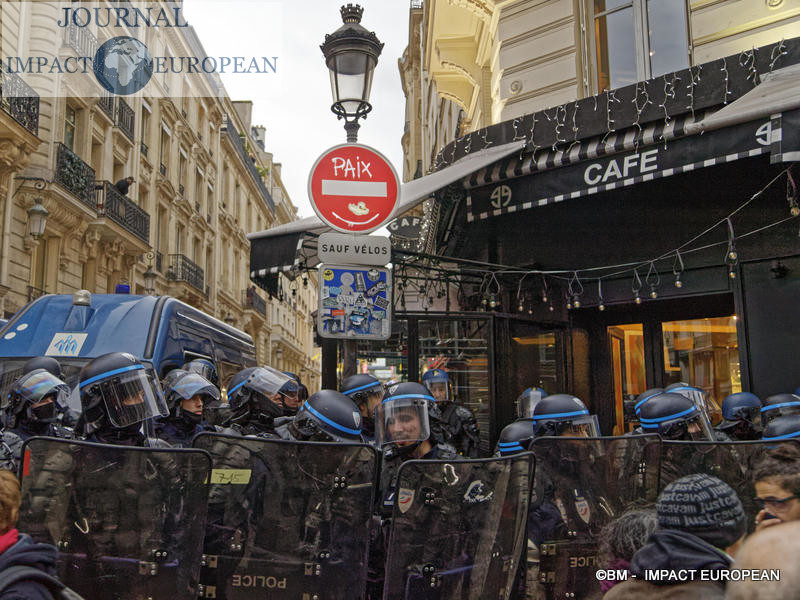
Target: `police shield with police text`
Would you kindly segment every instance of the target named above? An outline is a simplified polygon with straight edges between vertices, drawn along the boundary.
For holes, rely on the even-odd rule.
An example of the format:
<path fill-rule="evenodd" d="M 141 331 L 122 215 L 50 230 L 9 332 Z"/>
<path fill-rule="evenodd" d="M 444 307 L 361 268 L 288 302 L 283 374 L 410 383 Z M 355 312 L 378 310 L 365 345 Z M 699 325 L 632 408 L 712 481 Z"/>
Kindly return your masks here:
<path fill-rule="evenodd" d="M 527 515 L 532 464 L 529 453 L 504 458 L 449 461 L 440 460 L 408 461 L 401 466 L 397 480 L 395 503 L 388 546 L 383 599 L 441 600 L 463 598 L 508 598 L 524 546 L 524 534 Z"/>
<path fill-rule="evenodd" d="M 138 600 L 142 598 L 157 600 L 188 600 L 196 598 L 199 592 L 199 568 L 206 514 L 207 486 L 211 463 L 208 453 L 192 450 L 161 450 L 34 437 L 24 443 L 25 461 L 20 473 L 22 492 L 19 526 L 39 542 L 51 543 L 59 548 L 58 576 L 61 580 L 88 600 Z"/>
<path fill-rule="evenodd" d="M 208 450 L 214 461 L 209 501 L 209 512 L 202 579 L 206 596 L 220 599 L 271 598 L 319 598 L 345 600 L 363 597 L 366 580 L 368 530 L 375 490 L 377 458 L 374 448 L 360 444 L 288 441 L 204 433 L 194 438 L 193 447 Z"/>

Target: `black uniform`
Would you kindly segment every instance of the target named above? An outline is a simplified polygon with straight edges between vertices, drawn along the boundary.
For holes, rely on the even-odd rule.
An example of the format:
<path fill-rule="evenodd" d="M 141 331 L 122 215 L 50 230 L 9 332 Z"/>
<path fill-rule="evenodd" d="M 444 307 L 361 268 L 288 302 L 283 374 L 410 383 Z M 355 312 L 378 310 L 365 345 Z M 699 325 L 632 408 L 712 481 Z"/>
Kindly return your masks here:
<path fill-rule="evenodd" d="M 478 458 L 479 451 L 480 434 L 476 420 L 472 412 L 468 409 L 451 402 L 431 404 L 429 411 L 432 432 L 437 441 L 454 447 L 460 455 L 470 458 Z"/>

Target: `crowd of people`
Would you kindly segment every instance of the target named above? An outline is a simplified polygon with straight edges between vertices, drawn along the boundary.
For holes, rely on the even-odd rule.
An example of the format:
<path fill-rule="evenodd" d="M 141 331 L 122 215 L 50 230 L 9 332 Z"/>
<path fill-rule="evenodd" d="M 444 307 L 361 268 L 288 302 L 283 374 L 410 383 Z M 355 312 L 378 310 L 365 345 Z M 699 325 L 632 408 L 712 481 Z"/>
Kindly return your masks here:
<path fill-rule="evenodd" d="M 480 434 L 473 414 L 457 403 L 448 373 L 441 369 L 428 369 L 420 383 L 407 382 L 385 385 L 370 374 L 358 374 L 343 380 L 339 390 L 322 390 L 311 395 L 296 375 L 265 366 L 242 369 L 221 388 L 214 363 L 205 359 L 193 359 L 160 380 L 131 354 L 116 352 L 90 360 L 80 371 L 77 386 L 81 409 L 78 415 L 69 408 L 68 397 L 75 392 L 64 382 L 58 361 L 46 356 L 29 360 L 3 400 L 2 467 L 17 472 L 24 442 L 35 435 L 123 446 L 157 448 L 189 448 L 197 435 L 205 432 L 233 438 L 373 445 L 380 453 L 380 472 L 374 525 L 370 527 L 369 598 L 382 597 L 381 571 L 386 545 L 385 524 L 393 515 L 399 467 L 410 459 L 455 461 L 478 457 Z M 634 410 L 639 425 L 624 438 L 657 434 L 659 440 L 717 443 L 760 439 L 776 443 L 748 467 L 755 498 L 739 498 L 737 491 L 716 476 L 701 472 L 674 477 L 653 504 L 618 513 L 611 498 L 590 489 L 604 487 L 598 471 L 579 483 L 575 471 L 594 459 L 563 447 L 546 464 L 538 465 L 528 514 L 528 554 L 537 556 L 543 543 L 554 539 L 581 538 L 582 532 L 602 545 L 599 566 L 625 570 L 633 576 L 626 582 L 604 581 L 596 587 L 609 599 L 652 596 L 656 598 L 771 598 L 769 589 L 800 591 L 788 565 L 780 582 L 725 582 L 725 578 L 653 581 L 648 572 L 723 571 L 733 568 L 782 568 L 783 556 L 758 551 L 777 539 L 789 539 L 800 518 L 800 453 L 794 445 L 778 443 L 800 437 L 800 394 L 778 394 L 763 401 L 748 392 L 729 395 L 722 404 L 722 421 L 713 428 L 703 392 L 684 383 L 661 389 L 648 390 L 636 399 Z M 541 388 L 527 388 L 517 400 L 517 420 L 502 429 L 494 454 L 500 458 L 535 450 L 537 438 L 599 438 L 598 420 L 581 400 L 569 394 L 548 394 Z M 40 569 L 52 576 L 55 547 L 33 542 L 13 529 L 20 502 L 17 480 L 0 471 L 0 475 L 0 567 L 16 548 L 33 544 Z M 39 590 L 24 597 L 52 598 L 53 582 L 30 579 L 13 585 L 31 585 Z M 525 582 L 524 568 L 514 589 L 521 597 L 538 597 Z M 593 530 L 594 514 L 605 514 L 603 531 Z M 744 505 L 755 502 L 759 509 L 751 523 Z M 558 497 L 557 488 L 568 491 L 566 499 Z M 0 597 L 5 597 L 0 569 Z M 618 468 L 628 459 L 617 459 Z M 745 540 L 747 530 L 756 532 Z"/>

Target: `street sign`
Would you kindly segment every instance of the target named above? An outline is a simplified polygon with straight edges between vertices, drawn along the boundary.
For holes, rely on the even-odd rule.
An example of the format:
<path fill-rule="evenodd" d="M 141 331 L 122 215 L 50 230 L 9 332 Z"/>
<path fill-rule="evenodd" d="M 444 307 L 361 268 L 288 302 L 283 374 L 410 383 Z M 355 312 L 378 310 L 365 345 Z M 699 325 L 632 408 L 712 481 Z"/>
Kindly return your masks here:
<path fill-rule="evenodd" d="M 318 258 L 323 263 L 385 266 L 391 259 L 391 246 L 389 238 L 384 236 L 372 236 L 332 233 L 322 233 L 318 240 Z"/>
<path fill-rule="evenodd" d="M 314 163 L 308 179 L 308 191 L 311 204 L 317 215 L 327 224 L 335 230 L 347 233 L 367 233 L 377 229 L 390 219 L 397 205 L 399 198 L 400 182 L 394 167 L 381 153 L 370 147 L 358 144 L 342 144 L 326 150 Z"/>
<path fill-rule="evenodd" d="M 319 335 L 324 338 L 385 340 L 389 338 L 391 333 L 391 308 L 392 298 L 391 275 L 388 269 L 372 267 L 319 265 L 319 300 L 317 326 Z"/>

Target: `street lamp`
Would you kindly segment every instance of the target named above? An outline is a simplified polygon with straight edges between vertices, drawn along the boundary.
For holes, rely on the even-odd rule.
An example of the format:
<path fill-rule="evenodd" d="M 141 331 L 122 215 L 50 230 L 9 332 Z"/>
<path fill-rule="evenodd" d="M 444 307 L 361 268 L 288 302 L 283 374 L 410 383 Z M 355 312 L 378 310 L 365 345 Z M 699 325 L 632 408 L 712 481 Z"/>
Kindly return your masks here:
<path fill-rule="evenodd" d="M 29 232 L 31 236 L 34 240 L 38 240 L 42 238 L 46 227 L 47 219 L 49 215 L 49 211 L 41 204 L 41 198 L 37 197 L 33 206 L 30 207 L 27 212 L 28 216 Z"/>
<path fill-rule="evenodd" d="M 374 32 L 370 32 L 360 24 L 364 9 L 358 5 L 348 4 L 339 8 L 344 24 L 334 32 L 326 35 L 324 43 L 320 46 L 330 73 L 330 77 L 333 102 L 331 109 L 340 120 L 344 117 L 348 143 L 357 142 L 358 120 L 365 117 L 373 109 L 369 102 L 373 73 L 384 44 L 380 42 Z"/>
<path fill-rule="evenodd" d="M 146 257 L 149 261 L 148 267 L 143 274 L 144 284 L 144 290 L 146 295 L 155 295 L 156 291 L 155 284 L 158 274 L 152 267 L 152 262 L 155 257 L 155 253 L 153 251 L 149 251 L 146 255 Z"/>

